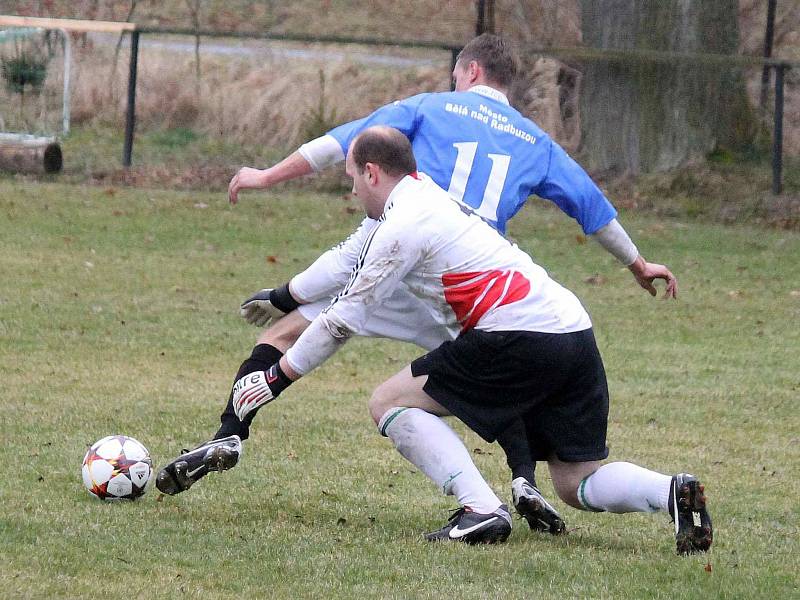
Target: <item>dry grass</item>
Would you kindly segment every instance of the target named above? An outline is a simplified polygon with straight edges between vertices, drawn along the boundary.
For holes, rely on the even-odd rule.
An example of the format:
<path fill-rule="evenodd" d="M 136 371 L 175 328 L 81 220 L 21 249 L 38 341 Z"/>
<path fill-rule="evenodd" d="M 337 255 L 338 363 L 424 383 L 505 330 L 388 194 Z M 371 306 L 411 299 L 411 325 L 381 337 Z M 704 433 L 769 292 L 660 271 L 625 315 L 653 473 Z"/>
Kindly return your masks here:
<path fill-rule="evenodd" d="M 285 148 L 301 141 L 307 128 L 307 117 L 318 107 L 320 98 L 319 71 L 324 72 L 327 112 L 339 121 L 361 116 L 382 103 L 417 92 L 447 89 L 449 55 L 430 51 L 440 67 L 382 69 L 352 61 L 287 60 L 270 53 L 270 47 L 261 43 L 262 54 L 246 59 L 220 58 L 202 50 L 218 40 L 201 41 L 201 80 L 196 82 L 193 52 L 168 52 L 142 47 L 137 112 L 140 130 L 182 127 L 240 142 Z M 477 13 L 471 0 L 401 3 L 385 0 L 366 3 L 349 0 L 323 0 L 293 3 L 205 0 L 201 4 L 200 26 L 209 29 L 424 40 L 457 45 L 471 38 Z M 89 42 L 89 47 L 76 52 L 73 122 L 120 126 L 123 121 L 128 53 L 123 51 L 114 69 L 111 48 Z M 495 23 L 497 30 L 522 43 L 540 46 L 569 46 L 581 43 L 580 6 L 578 0 L 496 0 Z M 519 94 L 521 106 L 561 143 L 576 151 L 580 143 L 577 124 L 561 118 L 558 99 L 564 87 L 550 81 L 555 70 L 528 59 L 526 89 Z M 131 1 L 53 0 L 46 2 L 0 0 L 0 12 L 117 20 L 129 17 Z M 131 20 L 145 26 L 192 28 L 190 13 L 184 2 L 161 2 L 137 1 Z M 741 52 L 760 55 L 766 11 L 761 0 L 740 0 Z M 778 12 L 774 55 L 792 59 L 800 56 L 800 9 L 783 4 Z M 800 94 L 795 93 L 800 75 L 788 72 L 785 143 L 788 154 L 800 154 Z M 752 99 L 757 102 L 759 73 L 748 74 Z M 339 55 L 343 47 L 313 48 Z M 0 120 L 12 111 L 0 101 Z M 167 40 L 163 37 L 145 36 L 142 43 Z M 355 48 L 357 52 L 376 53 L 376 48 Z M 59 87 L 57 72 L 49 85 Z M 182 43 L 191 43 L 191 38 L 180 37 Z"/>
<path fill-rule="evenodd" d="M 475 27 L 475 2 L 471 0 L 445 0 L 438 2 L 427 0 L 402 3 L 391 0 L 373 0 L 369 3 L 355 0 L 305 0 L 301 2 L 289 2 L 241 0 L 202 0 L 199 21 L 201 27 L 209 29 L 282 33 L 301 33 L 305 35 L 332 35 L 438 41 L 461 43 L 470 37 Z M 126 20 L 130 12 L 131 0 L 0 0 L 1 14 L 21 14 L 122 21 Z M 131 20 L 148 27 L 174 28 L 193 28 L 193 21 L 186 2 L 180 1 L 161 2 L 154 0 L 138 0 Z"/>
<path fill-rule="evenodd" d="M 197 92 L 193 55 L 143 48 L 140 55 L 136 110 L 137 126 L 142 130 L 186 127 L 201 133 L 244 143 L 286 148 L 301 142 L 307 137 L 308 124 L 319 110 L 321 97 L 331 120 L 329 126 L 362 116 L 381 104 L 425 90 L 446 90 L 449 83 L 448 57 L 442 52 L 440 65 L 395 69 L 367 67 L 346 59 L 330 62 L 290 61 L 265 51 L 256 58 L 223 58 L 208 55 L 201 58 L 201 78 Z M 73 92 L 73 121 L 77 124 L 98 123 L 110 125 L 119 124 L 124 115 L 127 69 L 127 60 L 119 60 L 115 73 L 111 71 L 110 49 L 97 46 L 79 53 Z"/>
<path fill-rule="evenodd" d="M 382 103 L 423 91 L 445 90 L 449 85 L 449 52 L 391 49 L 402 57 L 427 59 L 424 65 L 388 67 L 360 62 L 358 56 L 379 53 L 377 48 L 245 42 L 204 38 L 201 43 L 200 80 L 196 81 L 193 51 L 172 52 L 150 46 L 155 42 L 192 43 L 191 37 L 143 36 L 140 49 L 136 139 L 133 169 L 123 169 L 120 163 L 126 99 L 128 52 L 123 48 L 114 67 L 114 39 L 75 39 L 72 109 L 74 134 L 64 142 L 66 176 L 72 180 L 154 187 L 223 190 L 235 169 L 244 164 L 263 166 L 331 126 L 366 114 Z M 786 196 L 777 201 L 769 195 L 768 147 L 771 123 L 766 126 L 759 164 L 714 164 L 630 182 L 620 181 L 610 190 L 616 204 L 726 221 L 761 221 L 783 227 L 798 227 L 797 156 L 800 152 L 800 72 L 787 74 L 784 144 Z M 385 0 L 365 4 L 341 0 L 291 3 L 207 0 L 202 26 L 210 28 L 415 39 L 459 44 L 473 35 L 474 1 L 396 3 Z M 526 60 L 527 78 L 514 95 L 520 107 L 571 152 L 580 152 L 579 111 L 565 111 L 565 97 L 577 105 L 561 75 L 572 72 L 556 61 Z M 496 1 L 496 28 L 518 41 L 539 45 L 569 45 L 580 43 L 580 9 L 577 0 Z M 43 8 L 58 16 L 125 19 L 130 2 L 93 1 L 11 2 L 0 0 L 0 12 L 40 15 Z M 189 27 L 184 3 L 141 1 L 132 19 L 144 25 Z M 765 7 L 758 0 L 741 0 L 742 53 L 760 54 Z M 775 55 L 800 59 L 799 10 L 783 4 L 779 11 Z M 50 68 L 47 88 L 52 91 L 48 116 L 51 129 L 58 129 L 60 72 Z M 0 126 L 14 120 L 18 108 L 0 92 Z M 212 44 L 242 45 L 250 54 L 234 57 L 211 52 Z M 746 73 L 752 103 L 757 103 L 760 74 L 756 68 Z M 287 58 L 281 51 L 320 50 L 320 59 Z M 41 118 L 34 105 L 27 116 L 29 122 Z M 323 187 L 337 186 L 341 178 L 332 177 Z"/>

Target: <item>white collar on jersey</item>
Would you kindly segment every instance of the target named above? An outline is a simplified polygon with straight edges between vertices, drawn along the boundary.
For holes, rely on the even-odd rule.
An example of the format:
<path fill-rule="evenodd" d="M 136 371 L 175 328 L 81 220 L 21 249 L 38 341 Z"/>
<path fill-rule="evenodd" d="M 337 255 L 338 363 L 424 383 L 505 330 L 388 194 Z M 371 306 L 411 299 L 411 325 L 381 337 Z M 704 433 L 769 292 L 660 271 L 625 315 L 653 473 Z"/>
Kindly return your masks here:
<path fill-rule="evenodd" d="M 468 91 L 477 93 L 498 101 L 506 105 L 510 104 L 506 95 L 500 91 L 487 85 L 477 85 L 470 88 Z"/>
<path fill-rule="evenodd" d="M 385 218 L 385 214 L 393 205 L 396 199 L 406 193 L 406 190 L 427 180 L 428 176 L 424 173 L 418 172 L 416 176 L 408 175 L 402 178 L 393 189 L 388 196 L 381 216 L 378 220 L 382 220 Z"/>

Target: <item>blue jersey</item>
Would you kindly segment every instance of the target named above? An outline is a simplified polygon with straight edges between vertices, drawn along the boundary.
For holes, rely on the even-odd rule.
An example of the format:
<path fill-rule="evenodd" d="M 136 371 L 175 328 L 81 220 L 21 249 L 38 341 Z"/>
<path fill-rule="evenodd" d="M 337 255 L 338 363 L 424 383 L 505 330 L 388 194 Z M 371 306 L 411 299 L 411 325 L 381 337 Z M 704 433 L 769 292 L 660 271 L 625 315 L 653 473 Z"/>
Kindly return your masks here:
<path fill-rule="evenodd" d="M 507 221 L 517 213 L 531 194 L 551 201 L 580 224 L 585 234 L 592 234 L 616 217 L 616 210 L 586 173 L 567 153 L 536 125 L 502 100 L 474 91 L 460 92 L 424 93 L 382 107 L 367 117 L 339 126 L 328 133 L 340 143 L 345 156 L 353 139 L 365 128 L 376 125 L 387 125 L 402 131 L 411 141 L 419 170 L 430 176 L 435 182 L 501 232 L 505 232 Z"/>

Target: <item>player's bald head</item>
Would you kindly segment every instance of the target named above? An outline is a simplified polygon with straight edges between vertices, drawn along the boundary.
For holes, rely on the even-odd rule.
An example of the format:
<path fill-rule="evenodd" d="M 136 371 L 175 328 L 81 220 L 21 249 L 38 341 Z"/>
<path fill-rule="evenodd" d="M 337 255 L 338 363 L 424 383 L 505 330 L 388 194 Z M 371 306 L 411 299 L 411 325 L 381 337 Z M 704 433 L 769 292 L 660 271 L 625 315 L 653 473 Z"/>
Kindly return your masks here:
<path fill-rule="evenodd" d="M 473 39 L 462 49 L 457 58 L 457 62 L 462 63 L 465 67 L 470 61 L 475 61 L 480 64 L 488 80 L 499 85 L 504 88 L 509 88 L 516 78 L 519 67 L 519 60 L 516 52 L 508 40 L 495 34 L 485 33 Z"/>
<path fill-rule="evenodd" d="M 391 176 L 401 176 L 416 172 L 416 161 L 408 138 L 398 130 L 387 126 L 373 126 L 360 133 L 351 144 L 350 151 L 354 165 L 362 172 L 366 163 L 372 163 L 377 165 L 386 173 Z"/>

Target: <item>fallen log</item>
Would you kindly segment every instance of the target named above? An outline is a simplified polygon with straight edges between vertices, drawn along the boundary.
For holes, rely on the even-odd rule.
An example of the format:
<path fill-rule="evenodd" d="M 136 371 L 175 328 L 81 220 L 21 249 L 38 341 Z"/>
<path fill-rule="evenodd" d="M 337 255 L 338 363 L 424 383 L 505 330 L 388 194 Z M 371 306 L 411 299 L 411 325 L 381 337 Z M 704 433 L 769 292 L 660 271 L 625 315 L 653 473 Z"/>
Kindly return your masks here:
<path fill-rule="evenodd" d="M 50 140 L 39 141 L 23 140 L 18 141 L 12 140 L 0 140 L 0 171 L 4 171 L 16 173 L 59 173 L 63 166 L 63 159 L 60 146 L 57 142 Z"/>

